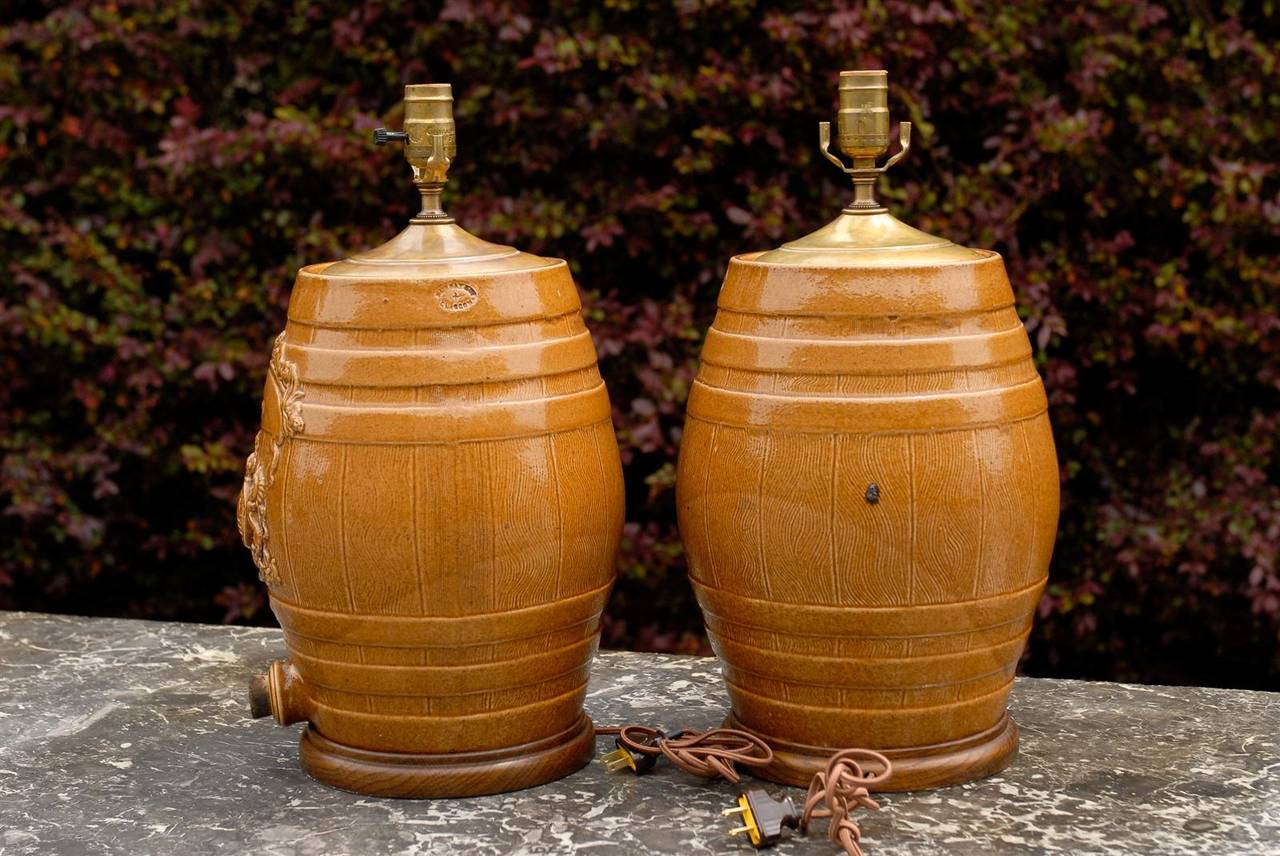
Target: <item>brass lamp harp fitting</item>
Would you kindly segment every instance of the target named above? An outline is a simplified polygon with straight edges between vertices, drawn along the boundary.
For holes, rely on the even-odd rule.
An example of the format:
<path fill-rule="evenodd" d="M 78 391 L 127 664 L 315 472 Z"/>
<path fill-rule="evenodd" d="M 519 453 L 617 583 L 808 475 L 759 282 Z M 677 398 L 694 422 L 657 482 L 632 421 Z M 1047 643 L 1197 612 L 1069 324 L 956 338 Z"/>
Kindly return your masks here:
<path fill-rule="evenodd" d="M 450 84 L 418 84 L 405 86 L 403 131 L 398 132 L 380 128 L 374 130 L 374 143 L 380 145 L 395 141 L 405 142 L 405 156 L 413 169 L 413 181 L 422 196 L 422 210 L 410 222 L 444 224 L 455 222 L 441 207 L 441 192 L 447 180 L 447 172 L 456 154 L 456 132 L 452 109 L 453 103 Z"/>
<path fill-rule="evenodd" d="M 844 211 L 853 214 L 877 214 L 887 210 L 875 200 L 874 187 L 880 175 L 906 155 L 910 147 L 911 123 L 904 121 L 899 126 L 900 149 L 879 167 L 875 165 L 876 160 L 887 152 L 890 146 L 887 72 L 882 70 L 841 71 L 839 79 L 838 143 L 842 152 L 852 159 L 853 165 L 847 168 L 842 160 L 830 152 L 830 122 L 819 122 L 820 149 L 824 156 L 851 177 L 854 187 L 854 198 Z"/>

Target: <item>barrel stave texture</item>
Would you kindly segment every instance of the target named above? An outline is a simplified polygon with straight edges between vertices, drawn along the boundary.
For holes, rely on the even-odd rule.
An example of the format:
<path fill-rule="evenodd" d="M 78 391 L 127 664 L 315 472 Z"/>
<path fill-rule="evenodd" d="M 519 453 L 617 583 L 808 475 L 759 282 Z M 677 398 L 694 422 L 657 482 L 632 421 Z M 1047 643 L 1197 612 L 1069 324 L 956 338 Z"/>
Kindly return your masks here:
<path fill-rule="evenodd" d="M 832 748 L 853 745 L 907 751 L 946 744 L 994 729 L 1005 715 L 1007 695 L 1047 573 L 1058 513 L 1057 467 L 1042 385 L 998 255 L 972 263 L 887 271 L 802 269 L 752 263 L 750 256 L 732 261 L 691 396 L 677 479 L 679 515 L 693 582 L 715 651 L 722 658 L 736 721 L 782 743 Z"/>
<path fill-rule="evenodd" d="M 566 732 L 578 723 L 622 527 L 622 471 L 606 396 L 572 280 L 563 262 L 525 271 L 469 276 L 462 264 L 438 278 L 396 282 L 324 275 L 325 265 L 302 270 L 291 301 L 289 321 L 273 359 L 256 456 L 268 482 L 262 511 L 275 572 L 268 581 L 273 609 L 285 630 L 290 659 L 305 689 L 307 718 L 325 739 L 358 749 L 384 752 L 466 754 L 529 744 Z"/>

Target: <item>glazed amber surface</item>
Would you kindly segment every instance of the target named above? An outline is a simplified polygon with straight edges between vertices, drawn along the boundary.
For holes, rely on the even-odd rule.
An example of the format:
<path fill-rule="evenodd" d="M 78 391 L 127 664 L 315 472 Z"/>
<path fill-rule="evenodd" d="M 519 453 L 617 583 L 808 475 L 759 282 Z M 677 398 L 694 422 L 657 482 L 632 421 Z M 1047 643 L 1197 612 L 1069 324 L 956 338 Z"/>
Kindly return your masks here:
<path fill-rule="evenodd" d="M 767 777 L 803 786 L 835 749 L 857 746 L 881 750 L 895 761 L 890 790 L 928 787 L 984 776 L 1007 765 L 1016 749 L 1016 730 L 1005 711 L 1011 683 L 1046 577 L 1058 515 L 1057 467 L 1044 393 L 999 255 L 946 246 L 928 263 L 913 263 L 912 251 L 875 250 L 853 266 L 830 266 L 818 252 L 778 265 L 779 251 L 732 259 L 690 398 L 677 479 L 679 518 L 693 583 L 714 649 L 722 659 L 733 710 L 729 723 L 765 736 L 778 755 Z"/>
<path fill-rule="evenodd" d="M 248 463 L 237 519 L 284 631 L 289 655 L 252 684 L 253 711 L 285 724 L 306 720 L 300 759 L 311 776 L 334 786 L 371 794 L 406 797 L 461 797 L 526 787 L 560 778 L 585 764 L 594 752 L 593 727 L 581 709 L 623 524 L 623 479 L 609 403 L 567 264 L 485 241 L 461 229 L 440 202 L 457 146 L 449 83 L 406 85 L 403 131 L 375 130 L 375 143 L 402 142 L 423 207 L 400 234 L 373 250 L 336 263 L 303 268 L 291 296 L 287 325 L 274 346 L 256 448 Z"/>
<path fill-rule="evenodd" d="M 270 590 L 271 606 L 285 631 L 289 657 L 267 677 L 271 708 L 281 722 L 307 720 L 301 758 L 314 777 L 347 789 L 400 796 L 458 796 L 522 787 L 562 776 L 590 759 L 593 729 L 581 709 L 622 525 L 622 475 L 607 399 L 572 279 L 564 262 L 500 251 L 450 226 L 414 226 L 374 257 L 301 270 L 291 300 L 287 327 L 275 347 L 263 408 L 263 423 L 241 501 L 241 527 Z M 485 259 L 406 263 L 399 277 L 395 255 L 415 255 L 413 230 L 487 250 Z"/>

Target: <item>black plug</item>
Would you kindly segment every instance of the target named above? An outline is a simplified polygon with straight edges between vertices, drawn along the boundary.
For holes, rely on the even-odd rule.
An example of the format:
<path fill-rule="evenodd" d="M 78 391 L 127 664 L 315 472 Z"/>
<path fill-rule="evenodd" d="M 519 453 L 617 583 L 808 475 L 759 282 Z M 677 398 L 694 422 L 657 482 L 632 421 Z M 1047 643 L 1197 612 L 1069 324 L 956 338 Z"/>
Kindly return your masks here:
<path fill-rule="evenodd" d="M 771 846 L 780 840 L 783 828 L 798 828 L 800 817 L 791 797 L 775 798 L 763 789 L 751 789 L 739 795 L 736 806 L 722 811 L 723 816 L 740 815 L 744 825 L 730 831 L 729 836 L 735 836 L 746 833 L 754 847 L 758 849 Z"/>
<path fill-rule="evenodd" d="M 616 750 L 606 754 L 600 759 L 608 771 L 613 772 L 626 768 L 631 769 L 635 774 L 639 775 L 649 771 L 656 765 L 657 755 L 646 754 L 633 751 L 627 747 L 620 736 L 615 739 Z"/>

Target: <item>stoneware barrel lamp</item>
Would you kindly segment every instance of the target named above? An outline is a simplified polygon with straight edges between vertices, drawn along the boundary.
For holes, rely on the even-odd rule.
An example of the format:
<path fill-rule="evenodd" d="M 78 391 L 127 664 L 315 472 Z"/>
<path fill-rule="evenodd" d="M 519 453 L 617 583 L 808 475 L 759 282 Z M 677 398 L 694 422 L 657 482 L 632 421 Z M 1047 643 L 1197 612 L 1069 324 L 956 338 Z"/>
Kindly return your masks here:
<path fill-rule="evenodd" d="M 1017 731 L 1005 708 L 1011 684 L 1046 578 L 1058 516 L 1058 471 L 1044 392 L 1000 255 L 963 247 L 902 224 L 875 201 L 873 190 L 880 174 L 907 153 L 911 125 L 901 123 L 899 152 L 877 168 L 890 143 L 886 72 L 858 71 L 840 74 L 838 141 L 852 168 L 829 152 L 829 124 L 820 124 L 821 151 L 853 178 L 854 198 L 833 223 L 770 252 L 732 258 L 689 402 L 677 480 L 679 519 L 693 586 L 728 685 L 732 711 L 727 724 L 759 734 L 775 748 L 776 760 L 762 775 L 779 782 L 804 786 L 834 750 L 855 746 L 881 750 L 895 765 L 887 790 L 919 789 L 976 779 L 1006 767 L 1017 750 Z"/>
<path fill-rule="evenodd" d="M 377 142 L 402 141 L 424 208 L 397 237 L 370 252 L 300 270 L 291 296 L 286 329 L 274 342 L 255 452 L 249 458 L 237 518 L 285 635 L 288 656 L 253 683 L 254 712 L 286 724 L 305 721 L 300 758 L 307 773 L 327 784 L 363 793 L 405 797 L 466 796 L 523 788 L 562 777 L 584 765 L 593 753 L 593 727 L 581 709 L 603 610 L 612 582 L 623 517 L 622 470 L 593 342 L 582 320 L 579 297 L 566 264 L 483 241 L 459 227 L 439 203 L 456 142 L 449 85 L 406 86 L 404 132 L 377 131 Z"/>

